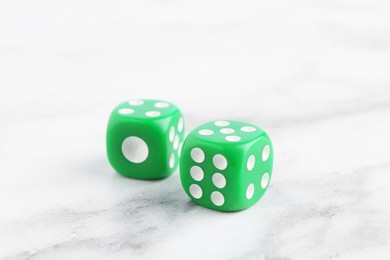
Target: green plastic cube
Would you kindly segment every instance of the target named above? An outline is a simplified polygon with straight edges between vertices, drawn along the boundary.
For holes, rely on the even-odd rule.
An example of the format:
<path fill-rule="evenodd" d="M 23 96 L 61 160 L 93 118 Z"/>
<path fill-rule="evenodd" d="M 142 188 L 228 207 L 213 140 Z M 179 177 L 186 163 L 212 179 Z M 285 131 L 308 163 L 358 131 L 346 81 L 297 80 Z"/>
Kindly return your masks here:
<path fill-rule="evenodd" d="M 180 153 L 184 139 L 184 123 L 182 115 L 179 109 L 171 103 L 158 100 L 132 100 L 119 104 L 111 113 L 107 128 L 106 141 L 106 147 L 108 159 L 113 168 L 119 173 L 124 176 L 139 179 L 159 179 L 164 178 L 172 174 L 178 166 Z"/>
<path fill-rule="evenodd" d="M 212 209 L 222 211 L 237 211 L 245 209 L 255 204 L 264 194 L 267 189 L 272 174 L 273 160 L 273 148 L 269 136 L 260 128 L 252 124 L 238 121 L 228 120 L 224 121 L 215 121 L 204 124 L 191 131 L 184 142 L 180 164 L 180 175 L 183 188 L 189 197 L 199 205 Z"/>

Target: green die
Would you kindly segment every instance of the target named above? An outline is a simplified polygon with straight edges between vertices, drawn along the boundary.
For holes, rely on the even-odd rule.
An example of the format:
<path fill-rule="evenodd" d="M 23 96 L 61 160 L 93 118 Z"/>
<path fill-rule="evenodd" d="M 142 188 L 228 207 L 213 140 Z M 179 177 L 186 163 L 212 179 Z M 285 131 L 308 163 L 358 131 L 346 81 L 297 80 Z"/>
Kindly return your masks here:
<path fill-rule="evenodd" d="M 254 125 L 243 122 L 230 120 L 228 121 L 215 121 L 204 124 L 191 131 L 187 137 L 184 143 L 180 160 L 180 175 L 183 188 L 189 197 L 198 204 L 205 207 L 221 211 L 237 211 L 245 209 L 253 205 L 264 195 L 271 177 L 273 164 L 273 150 L 271 141 L 268 135 L 261 129 Z"/>
<path fill-rule="evenodd" d="M 124 176 L 139 179 L 159 179 L 164 178 L 172 174 L 178 166 L 180 153 L 184 139 L 184 124 L 182 115 L 179 109 L 171 103 L 157 100 L 132 100 L 119 104 L 111 113 L 107 128 L 106 137 L 106 148 L 109 162 L 116 171 Z"/>

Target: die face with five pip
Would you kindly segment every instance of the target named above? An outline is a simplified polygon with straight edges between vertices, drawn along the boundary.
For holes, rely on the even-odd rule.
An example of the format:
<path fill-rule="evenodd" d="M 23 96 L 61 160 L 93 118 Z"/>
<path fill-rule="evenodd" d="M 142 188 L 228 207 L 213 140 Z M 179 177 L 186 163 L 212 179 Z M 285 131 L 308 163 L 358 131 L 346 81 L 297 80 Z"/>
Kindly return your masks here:
<path fill-rule="evenodd" d="M 108 159 L 113 168 L 119 173 L 124 176 L 139 179 L 159 179 L 164 178 L 172 174 L 179 165 L 179 157 L 184 139 L 184 124 L 182 115 L 179 109 L 171 103 L 158 100 L 131 100 L 120 104 L 113 110 L 110 116 L 107 128 L 106 137 L 106 147 Z"/>
<path fill-rule="evenodd" d="M 254 125 L 238 121 L 229 120 L 225 121 L 215 121 L 204 124 L 191 131 L 184 142 L 180 162 L 180 176 L 183 188 L 189 197 L 198 204 L 205 207 L 221 211 L 237 211 L 245 209 L 256 203 L 264 194 L 268 186 L 271 177 L 273 164 L 273 150 L 270 138 L 262 129 Z"/>

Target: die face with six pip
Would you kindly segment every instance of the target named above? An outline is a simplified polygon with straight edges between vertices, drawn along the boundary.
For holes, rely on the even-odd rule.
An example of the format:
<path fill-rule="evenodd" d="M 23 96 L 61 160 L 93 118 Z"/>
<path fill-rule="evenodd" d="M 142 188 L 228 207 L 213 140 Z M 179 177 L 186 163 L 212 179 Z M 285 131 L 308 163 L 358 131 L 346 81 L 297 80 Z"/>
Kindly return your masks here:
<path fill-rule="evenodd" d="M 179 109 L 171 103 L 158 100 L 131 100 L 120 104 L 113 110 L 110 116 L 107 128 L 106 137 L 106 147 L 108 159 L 113 168 L 119 173 L 124 176 L 139 179 L 159 179 L 164 178 L 172 174 L 178 166 L 179 162 L 179 156 L 184 138 L 184 123 L 182 115 Z"/>
<path fill-rule="evenodd" d="M 273 150 L 270 138 L 262 129 L 254 125 L 238 121 L 228 120 L 226 121 L 215 121 L 204 124 L 191 131 L 184 142 L 180 162 L 180 176 L 183 188 L 189 197 L 198 204 L 205 207 L 221 211 L 237 211 L 245 209 L 253 205 L 264 195 L 271 177 L 273 164 Z"/>

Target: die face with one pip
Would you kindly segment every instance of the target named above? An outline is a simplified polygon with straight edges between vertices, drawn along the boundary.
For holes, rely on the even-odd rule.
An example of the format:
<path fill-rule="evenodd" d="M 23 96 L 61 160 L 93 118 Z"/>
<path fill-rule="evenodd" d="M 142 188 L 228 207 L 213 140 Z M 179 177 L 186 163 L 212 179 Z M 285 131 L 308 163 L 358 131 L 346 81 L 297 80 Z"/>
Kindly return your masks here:
<path fill-rule="evenodd" d="M 159 179 L 164 178 L 172 174 L 179 164 L 179 156 L 184 138 L 184 123 L 182 115 L 179 109 L 171 103 L 157 100 L 132 100 L 119 104 L 111 113 L 107 128 L 106 137 L 106 147 L 108 159 L 113 168 L 119 173 L 124 176 L 139 179 Z"/>
<path fill-rule="evenodd" d="M 267 134 L 260 128 L 254 125 L 239 121 L 227 120 L 225 121 L 215 121 L 204 124 L 193 130 L 187 137 L 183 146 L 180 162 L 180 176 L 183 188 L 189 197 L 198 204 L 205 207 L 221 211 L 237 211 L 245 209 L 256 203 L 265 193 L 272 174 L 273 160 L 273 150 L 271 141 Z"/>

